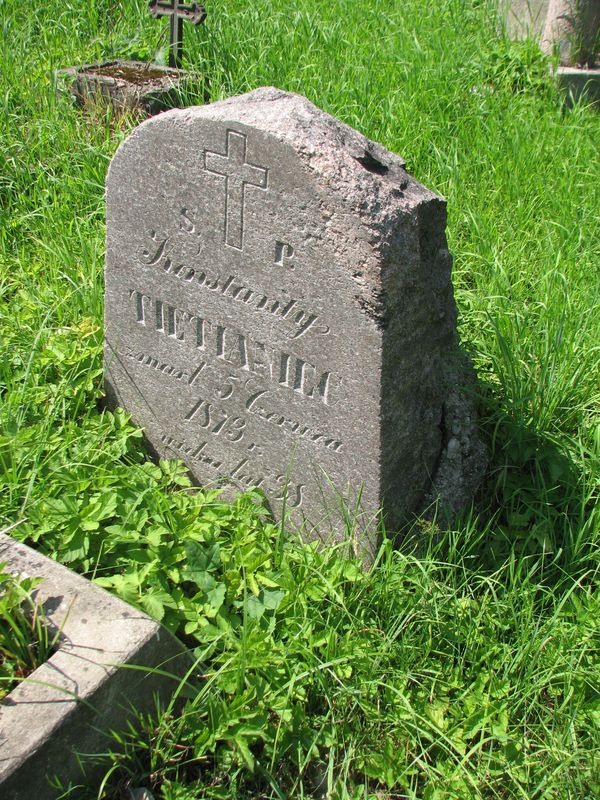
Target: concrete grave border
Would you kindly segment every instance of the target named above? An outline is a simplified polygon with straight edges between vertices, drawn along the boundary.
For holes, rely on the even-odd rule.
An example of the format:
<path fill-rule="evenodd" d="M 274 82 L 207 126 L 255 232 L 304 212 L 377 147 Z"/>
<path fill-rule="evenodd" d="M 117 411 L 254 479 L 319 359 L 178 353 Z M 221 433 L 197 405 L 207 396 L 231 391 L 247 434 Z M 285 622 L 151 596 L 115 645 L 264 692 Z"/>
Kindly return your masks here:
<path fill-rule="evenodd" d="M 157 695 L 167 703 L 191 663 L 182 644 L 159 623 L 70 570 L 0 532 L 0 560 L 12 574 L 45 579 L 36 591 L 36 598 L 43 604 L 50 628 L 60 631 L 56 652 L 6 697 L 0 704 L 0 797 L 12 800 L 55 800 L 59 793 L 49 785 L 49 778 L 56 776 L 65 784 L 90 784 L 94 777 L 93 769 L 86 767 L 85 777 L 76 754 L 100 753 L 107 749 L 106 733 L 113 729 L 122 729 L 135 712 L 149 712 L 155 708 Z M 156 668 L 169 675 L 151 673 L 150 668 Z M 124 664 L 148 669 L 123 669 Z"/>
<path fill-rule="evenodd" d="M 78 106 L 84 107 L 88 105 L 109 105 L 117 115 L 129 112 L 150 116 L 181 105 L 180 92 L 199 84 L 199 76 L 184 70 L 145 62 L 114 59 L 97 63 L 81 65 L 59 69 L 54 72 L 55 89 L 68 93 Z M 144 70 L 148 72 L 147 77 L 143 78 Z M 128 72 L 133 74 L 129 77 L 124 77 Z M 205 100 L 209 99 L 205 88 Z"/>

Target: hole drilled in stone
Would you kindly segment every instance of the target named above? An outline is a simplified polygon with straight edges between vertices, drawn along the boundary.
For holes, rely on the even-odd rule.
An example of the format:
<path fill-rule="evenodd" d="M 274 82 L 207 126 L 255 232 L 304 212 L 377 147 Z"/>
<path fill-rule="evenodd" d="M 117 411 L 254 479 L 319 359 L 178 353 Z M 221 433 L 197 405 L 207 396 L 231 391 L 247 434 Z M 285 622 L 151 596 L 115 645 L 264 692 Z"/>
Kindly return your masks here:
<path fill-rule="evenodd" d="M 355 158 L 367 171 L 377 174 L 385 175 L 390 169 L 369 152 L 365 150 L 364 155 Z"/>

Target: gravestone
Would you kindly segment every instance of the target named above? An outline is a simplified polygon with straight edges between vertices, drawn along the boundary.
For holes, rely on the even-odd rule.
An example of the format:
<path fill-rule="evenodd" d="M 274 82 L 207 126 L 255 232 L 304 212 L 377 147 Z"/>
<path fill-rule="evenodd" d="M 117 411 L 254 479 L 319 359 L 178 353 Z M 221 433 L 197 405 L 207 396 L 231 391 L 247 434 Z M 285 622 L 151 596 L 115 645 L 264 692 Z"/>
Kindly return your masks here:
<path fill-rule="evenodd" d="M 551 55 L 557 51 L 561 66 L 587 68 L 592 71 L 597 54 L 595 50 L 600 24 L 600 0 L 500 0 L 499 8 L 509 36 L 517 38 L 529 37 L 538 40 L 545 54 Z M 566 72 L 558 70 L 559 79 Z M 593 80 L 593 73 L 587 79 Z"/>
<path fill-rule="evenodd" d="M 107 184 L 106 327 L 106 385 L 109 404 L 127 409 L 159 456 L 181 458 L 201 485 L 262 489 L 276 516 L 284 514 L 309 537 L 343 538 L 352 522 L 356 550 L 368 559 L 377 545 L 374 524 L 382 504 L 389 529 L 396 529 L 438 497 L 450 511 L 469 501 L 486 462 L 475 430 L 468 371 L 458 349 L 449 252 L 445 238 L 446 202 L 410 177 L 402 159 L 321 111 L 304 98 L 268 87 L 212 105 L 168 112 L 145 122 L 121 145 L 110 166 Z"/>

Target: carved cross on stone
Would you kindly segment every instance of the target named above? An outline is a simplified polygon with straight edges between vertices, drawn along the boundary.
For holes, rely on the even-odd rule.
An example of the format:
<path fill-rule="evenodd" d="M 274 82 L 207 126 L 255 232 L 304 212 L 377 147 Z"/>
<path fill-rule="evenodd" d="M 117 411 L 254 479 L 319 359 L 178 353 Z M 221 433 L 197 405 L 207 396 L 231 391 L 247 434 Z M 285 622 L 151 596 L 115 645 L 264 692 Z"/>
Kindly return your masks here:
<path fill-rule="evenodd" d="M 247 137 L 243 134 L 227 129 L 226 138 L 226 154 L 206 150 L 204 163 L 205 171 L 225 177 L 225 217 L 224 236 L 226 244 L 239 250 L 243 248 L 245 187 L 248 185 L 263 189 L 267 189 L 268 169 L 249 163 L 246 158 Z"/>
<path fill-rule="evenodd" d="M 206 12 L 205 7 L 197 3 L 183 3 L 178 0 L 150 0 L 149 5 L 150 14 L 154 17 L 165 16 L 170 16 L 170 33 L 169 66 L 180 68 L 181 66 L 183 43 L 183 20 L 185 19 L 195 26 L 206 18 Z"/>

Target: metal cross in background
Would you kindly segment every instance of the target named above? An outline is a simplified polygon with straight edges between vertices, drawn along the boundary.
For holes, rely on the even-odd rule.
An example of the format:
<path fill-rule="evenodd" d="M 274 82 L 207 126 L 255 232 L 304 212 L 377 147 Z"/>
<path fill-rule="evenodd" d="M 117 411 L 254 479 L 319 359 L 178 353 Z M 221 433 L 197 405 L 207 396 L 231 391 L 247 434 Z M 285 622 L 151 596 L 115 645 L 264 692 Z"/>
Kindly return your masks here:
<path fill-rule="evenodd" d="M 149 5 L 150 14 L 156 18 L 160 16 L 170 16 L 170 33 L 169 66 L 180 68 L 181 66 L 183 43 L 183 20 L 185 19 L 195 25 L 203 21 L 207 15 L 204 6 L 197 3 L 183 3 L 178 0 L 150 0 Z"/>

